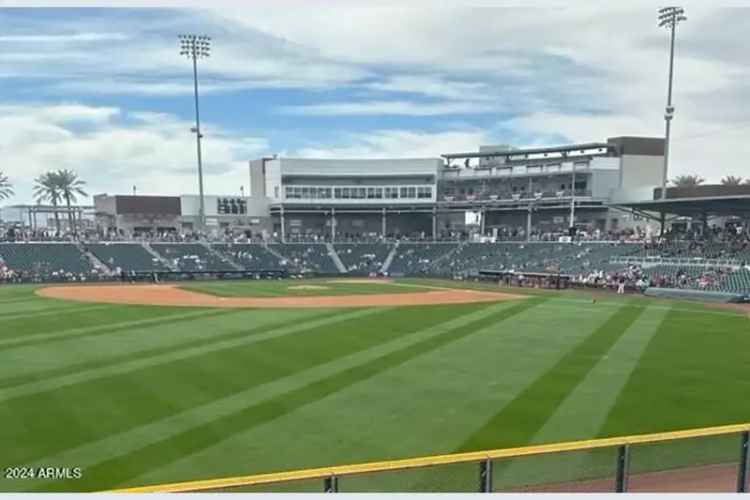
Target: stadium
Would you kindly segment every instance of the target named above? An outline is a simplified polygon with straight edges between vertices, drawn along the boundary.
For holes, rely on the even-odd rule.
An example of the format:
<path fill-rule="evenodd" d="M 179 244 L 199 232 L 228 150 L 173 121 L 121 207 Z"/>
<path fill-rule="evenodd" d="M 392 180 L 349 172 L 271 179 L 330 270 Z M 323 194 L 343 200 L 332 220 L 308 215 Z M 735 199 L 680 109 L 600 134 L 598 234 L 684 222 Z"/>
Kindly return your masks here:
<path fill-rule="evenodd" d="M 746 360 L 750 338 L 750 184 L 730 175 L 722 184 L 668 181 L 674 32 L 684 13 L 678 6 L 660 9 L 659 22 L 672 30 L 665 137 L 617 134 L 551 143 L 550 134 L 519 144 L 483 144 L 421 156 L 264 154 L 243 156 L 240 172 L 213 164 L 241 193 L 204 192 L 197 61 L 210 55 L 210 36 L 180 35 L 180 53 L 192 62 L 198 193 L 160 184 L 156 193 L 139 195 L 127 165 L 118 167 L 117 192 L 86 193 L 83 180 L 63 163 L 33 179 L 33 203 L 0 207 L 0 492 L 467 493 L 747 492 L 750 484 L 750 402 Z M 103 126 L 114 138 L 113 110 L 83 111 L 71 105 L 42 115 L 65 140 Z M 182 129 L 163 112 L 128 115 L 131 124 L 152 120 L 161 129 Z M 41 148 L 51 166 L 59 158 L 95 147 Z M 72 43 L 131 41 L 127 35 L 75 35 Z M 138 80 L 144 103 L 155 103 L 180 86 L 159 82 L 156 100 Z M 0 201 L 14 196 L 12 180 L 0 170 Z M 366 84 L 378 89 L 413 86 L 408 79 Z M 211 93 L 243 82 L 212 79 Z M 227 131 L 217 127 L 212 138 L 231 149 Z M 43 143 L 49 128 L 33 125 L 34 136 Z M 486 88 L 465 82 L 458 89 Z M 157 149 L 137 147 L 157 157 Z"/>
<path fill-rule="evenodd" d="M 663 200 L 658 189 L 663 139 L 620 137 L 601 142 L 540 149 L 481 147 L 477 153 L 448 153 L 434 159 L 348 160 L 267 158 L 248 162 L 251 191 L 246 198 L 206 196 L 206 233 L 198 233 L 198 196 L 97 195 L 77 238 L 50 236 L 33 227 L 10 226 L 0 247 L 5 285 L 0 288 L 3 376 L 1 421 L 6 460 L 25 466 L 2 481 L 3 491 L 87 491 L 134 488 L 145 491 L 617 491 L 716 491 L 744 489 L 748 428 L 743 354 L 747 343 L 750 244 L 747 236 L 750 190 L 703 185 L 689 192 L 671 187 Z M 79 471 L 56 470 L 68 479 L 47 480 L 39 471 L 71 464 Z"/>

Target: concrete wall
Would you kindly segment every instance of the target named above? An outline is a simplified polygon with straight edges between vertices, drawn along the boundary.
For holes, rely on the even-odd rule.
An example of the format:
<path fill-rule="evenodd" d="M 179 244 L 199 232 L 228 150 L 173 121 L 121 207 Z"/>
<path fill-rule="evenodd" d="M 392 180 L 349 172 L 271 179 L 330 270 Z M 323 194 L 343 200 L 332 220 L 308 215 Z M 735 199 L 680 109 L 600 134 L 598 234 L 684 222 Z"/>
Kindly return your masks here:
<path fill-rule="evenodd" d="M 621 164 L 621 175 L 620 182 L 618 187 L 622 190 L 630 190 L 648 187 L 652 188 L 661 185 L 663 162 L 663 156 L 629 155 L 623 155 L 620 160 Z"/>

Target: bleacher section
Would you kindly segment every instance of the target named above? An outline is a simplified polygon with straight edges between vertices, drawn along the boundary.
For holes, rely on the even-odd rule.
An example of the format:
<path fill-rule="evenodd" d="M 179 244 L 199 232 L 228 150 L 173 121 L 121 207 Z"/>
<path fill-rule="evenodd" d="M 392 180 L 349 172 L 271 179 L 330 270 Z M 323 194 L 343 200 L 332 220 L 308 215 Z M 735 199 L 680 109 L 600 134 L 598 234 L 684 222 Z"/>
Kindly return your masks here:
<path fill-rule="evenodd" d="M 277 256 L 270 252 L 262 244 L 236 244 L 228 243 L 226 244 L 212 244 L 212 248 L 219 253 L 228 257 L 248 271 L 260 271 L 281 270 L 288 269 L 288 266 L 284 265 Z"/>
<path fill-rule="evenodd" d="M 429 274 L 432 267 L 437 260 L 442 258 L 459 247 L 458 243 L 401 243 L 398 247 L 394 258 L 388 270 L 389 275 L 412 275 L 412 276 Z"/>
<path fill-rule="evenodd" d="M 158 259 L 145 250 L 142 245 L 135 243 L 99 243 L 95 244 L 87 244 L 86 248 L 91 252 L 103 263 L 113 271 L 119 269 L 125 271 L 168 271 L 169 269 Z"/>
<path fill-rule="evenodd" d="M 636 251 L 638 247 L 634 245 L 601 243 L 589 244 L 548 243 L 469 243 L 463 245 L 448 258 L 438 264 L 429 268 L 430 273 L 454 276 L 464 276 L 475 274 L 480 270 L 486 269 L 522 272 L 557 272 L 574 275 L 607 268 L 612 257 L 626 255 Z"/>
<path fill-rule="evenodd" d="M 204 246 L 200 244 L 180 243 L 152 243 L 150 247 L 166 259 L 175 264 L 180 270 L 192 272 L 209 271 L 235 271 L 234 267 L 228 262 L 212 253 Z"/>
<path fill-rule="evenodd" d="M 271 244 L 267 246 L 287 259 L 285 263 L 286 268 L 292 271 L 321 273 L 328 274 L 340 274 L 325 244 Z"/>
<path fill-rule="evenodd" d="M 90 279 L 98 273 L 93 269 L 89 261 L 74 244 L 62 243 L 35 243 L 31 244 L 19 243 L 0 243 L 0 260 L 10 269 L 25 276 L 30 280 L 49 281 Z"/>
<path fill-rule="evenodd" d="M 750 290 L 747 285 L 743 286 L 744 281 L 747 271 L 743 270 L 735 273 L 732 269 L 717 267 L 699 267 L 668 265 L 658 265 L 648 268 L 643 271 L 657 287 L 665 288 L 688 289 L 710 291 L 742 292 Z M 735 274 L 739 275 L 730 285 L 729 280 Z"/>
<path fill-rule="evenodd" d="M 706 245 L 687 242 L 664 243 L 659 246 L 667 255 L 659 254 L 656 248 L 645 248 L 640 244 L 616 243 L 560 243 L 542 242 L 520 243 L 399 243 L 387 273 L 396 276 L 440 276 L 450 278 L 474 277 L 480 270 L 567 274 L 585 284 L 589 276 L 605 277 L 607 281 L 625 278 L 642 281 L 644 287 L 750 294 L 750 268 L 743 258 L 750 249 L 728 242 L 721 251 L 716 241 Z M 79 247 L 73 243 L 0 243 L 0 281 L 76 281 L 107 278 L 96 270 L 80 248 L 84 248 L 112 270 L 142 272 L 169 271 L 164 261 L 172 263 L 182 272 L 237 272 L 236 264 L 246 271 L 272 271 L 337 275 L 340 271 L 326 244 L 255 244 L 215 243 L 209 248 L 200 243 L 152 243 L 151 248 L 165 259 L 157 259 L 139 243 L 90 243 Z M 335 244 L 336 254 L 350 274 L 366 274 L 380 271 L 393 247 L 385 243 Z M 707 251 L 715 260 L 695 256 Z"/>
<path fill-rule="evenodd" d="M 335 244 L 334 247 L 339 257 L 349 274 L 367 275 L 371 273 L 376 273 L 380 271 L 393 245 L 378 243 L 364 243 L 362 244 Z"/>

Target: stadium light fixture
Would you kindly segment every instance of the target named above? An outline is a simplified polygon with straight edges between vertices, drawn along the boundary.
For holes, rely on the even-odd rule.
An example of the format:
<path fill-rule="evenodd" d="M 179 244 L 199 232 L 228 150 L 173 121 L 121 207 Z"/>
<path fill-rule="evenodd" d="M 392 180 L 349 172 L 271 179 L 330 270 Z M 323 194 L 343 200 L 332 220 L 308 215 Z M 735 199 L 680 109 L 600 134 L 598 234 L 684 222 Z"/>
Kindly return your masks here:
<path fill-rule="evenodd" d="M 687 20 L 683 8 L 671 6 L 659 9 L 658 14 L 658 26 L 666 28 L 670 30 L 670 51 L 669 64 L 668 87 L 667 104 L 665 110 L 665 137 L 664 160 L 662 176 L 661 195 L 661 199 L 666 199 L 666 191 L 670 145 L 671 121 L 674 115 L 675 108 L 672 104 L 672 93 L 674 69 L 674 54 L 676 27 L 682 21 Z"/>
<path fill-rule="evenodd" d="M 199 224 L 201 229 L 205 229 L 205 209 L 203 179 L 201 141 L 203 137 L 200 130 L 199 98 L 198 85 L 197 60 L 210 57 L 211 44 L 211 40 L 210 36 L 190 34 L 179 34 L 180 46 L 180 54 L 192 60 L 194 81 L 195 119 L 196 126 L 191 128 L 191 132 L 196 134 L 196 139 L 199 185 Z"/>

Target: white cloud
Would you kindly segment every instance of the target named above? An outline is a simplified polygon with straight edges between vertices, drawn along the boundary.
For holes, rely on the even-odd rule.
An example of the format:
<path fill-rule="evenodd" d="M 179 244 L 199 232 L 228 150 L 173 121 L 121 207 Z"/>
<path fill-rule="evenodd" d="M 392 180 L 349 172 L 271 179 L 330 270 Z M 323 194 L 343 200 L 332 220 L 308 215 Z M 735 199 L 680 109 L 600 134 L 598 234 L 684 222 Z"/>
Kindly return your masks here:
<path fill-rule="evenodd" d="M 399 75 L 382 82 L 377 82 L 367 85 L 370 89 L 387 92 L 411 93 L 440 98 L 465 100 L 472 99 L 487 101 L 493 98 L 490 86 L 485 82 L 477 81 L 473 82 L 457 81 L 448 80 L 439 75 Z"/>
<path fill-rule="evenodd" d="M 0 42 L 9 43 L 23 42 L 28 43 L 64 43 L 87 42 L 98 42 L 127 40 L 130 37 L 121 33 L 101 33 L 91 32 L 89 33 L 55 34 L 56 35 L 44 34 L 6 35 L 0 35 Z"/>
<path fill-rule="evenodd" d="M 67 168 L 74 170 L 86 181 L 89 195 L 101 192 L 128 193 L 135 184 L 140 194 L 175 194 L 195 192 L 197 183 L 195 141 L 189 130 L 192 125 L 169 114 L 145 112 L 124 113 L 114 108 L 70 104 L 63 106 L 0 106 L 0 127 L 8 132 L 0 137 L 0 149 L 4 151 L 3 169 L 16 187 L 16 196 L 11 203 L 30 202 L 33 178 L 50 169 Z M 241 184 L 248 184 L 247 160 L 259 155 L 269 147 L 264 138 L 238 136 L 208 122 L 203 129 L 204 174 L 207 193 L 236 193 Z M 97 125 L 94 129 L 79 130 L 76 123 L 93 121 Z"/>
<path fill-rule="evenodd" d="M 437 157 L 441 154 L 448 152 L 477 150 L 477 144 L 485 144 L 491 141 L 484 131 L 470 129 L 436 132 L 428 132 L 408 130 L 378 130 L 365 134 L 351 134 L 343 138 L 342 143 L 334 145 L 311 145 L 293 152 L 288 156 L 293 156 L 313 158 L 418 158 Z"/>
<path fill-rule="evenodd" d="M 350 102 L 342 102 L 281 107 L 280 112 L 287 114 L 315 116 L 344 115 L 392 115 L 427 116 L 465 114 L 478 114 L 496 112 L 494 108 L 488 107 L 486 103 L 470 102 L 440 102 L 436 103 L 428 102 L 398 101 L 354 101 Z"/>

